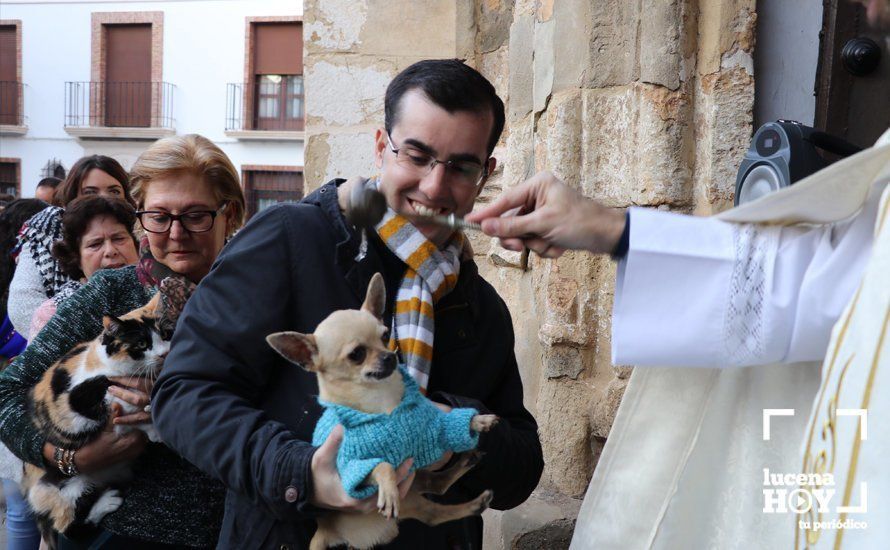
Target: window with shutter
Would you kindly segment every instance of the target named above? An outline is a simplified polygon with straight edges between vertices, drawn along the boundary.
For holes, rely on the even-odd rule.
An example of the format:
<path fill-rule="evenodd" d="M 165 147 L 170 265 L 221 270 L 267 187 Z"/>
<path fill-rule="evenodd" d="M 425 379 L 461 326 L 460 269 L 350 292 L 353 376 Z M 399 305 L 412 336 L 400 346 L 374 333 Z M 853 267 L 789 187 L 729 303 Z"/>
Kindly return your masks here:
<path fill-rule="evenodd" d="M 248 85 L 253 97 L 253 128 L 261 130 L 302 130 L 304 126 L 302 43 L 302 24 L 298 22 L 274 22 L 270 23 L 253 23 L 251 34 L 253 57 L 251 80 Z"/>

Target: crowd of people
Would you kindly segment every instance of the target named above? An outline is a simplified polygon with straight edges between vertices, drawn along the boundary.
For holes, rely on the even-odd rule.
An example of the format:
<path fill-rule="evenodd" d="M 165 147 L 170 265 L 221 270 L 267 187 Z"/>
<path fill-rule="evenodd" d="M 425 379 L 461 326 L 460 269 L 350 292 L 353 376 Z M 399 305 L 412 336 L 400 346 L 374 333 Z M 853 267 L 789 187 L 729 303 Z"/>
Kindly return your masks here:
<path fill-rule="evenodd" d="M 9 363 L 0 375 L 0 471 L 7 497 L 9 548 L 34 549 L 44 540 L 62 548 L 308 548 L 318 515 L 328 512 L 375 513 L 377 498 L 356 499 L 346 494 L 335 463 L 344 431 L 335 428 L 320 446 L 312 446 L 314 428 L 322 412 L 315 375 L 288 362 L 267 345 L 266 336 L 287 330 L 310 334 L 332 311 L 360 308 L 371 278 L 380 273 L 388 297 L 383 312 L 387 344 L 425 395 L 442 409 L 467 408 L 499 417 L 498 425 L 479 437 L 480 461 L 441 498 L 460 503 L 493 490 L 492 508 L 509 509 L 524 502 L 541 480 L 543 457 L 536 421 L 524 405 L 510 312 L 494 288 L 480 276 L 468 241 L 459 230 L 416 220 L 429 215 L 468 217 L 511 249 L 529 248 L 543 257 L 557 257 L 569 248 L 611 254 L 619 263 L 612 337 L 618 363 L 744 366 L 822 359 L 829 344 L 829 333 L 869 265 L 868 248 L 887 180 L 862 181 L 862 201 L 836 223 L 806 228 L 695 218 L 641 209 L 614 210 L 589 201 L 550 174 L 539 174 L 472 215 L 473 205 L 497 163 L 491 155 L 505 127 L 504 105 L 489 81 L 459 60 L 426 60 L 411 65 L 396 76 L 385 92 L 385 125 L 376 132 L 373 152 L 377 176 L 327 182 L 297 204 L 270 207 L 244 227 L 245 201 L 236 169 L 222 150 L 201 135 L 174 136 L 152 143 L 128 171 L 113 159 L 99 155 L 81 158 L 52 193 L 52 205 L 36 198 L 11 201 L 0 214 L 0 278 L 4 319 L 0 353 Z M 29 396 L 46 371 L 78 345 L 102 335 L 104 316 L 121 316 L 148 303 L 170 277 L 193 290 L 173 332 L 170 349 L 158 378 L 113 378 L 107 392 L 136 412 L 113 411 L 106 429 L 77 449 L 55 446 L 32 422 Z M 133 464 L 120 507 L 75 533 L 39 533 L 17 486 L 25 462 L 63 476 L 98 473 L 124 462 Z M 407 519 L 389 548 L 481 548 L 483 522 L 475 516 L 433 526 Z M 387 210 L 376 228 L 357 228 L 347 221 L 346 210 L 356 185 L 382 193 Z M 594 519 L 610 518 L 596 533 L 629 532 L 610 510 L 588 512 L 605 499 L 591 498 L 576 536 L 577 548 L 592 544 Z M 642 443 L 657 440 L 638 419 L 639 442 L 625 452 L 607 445 L 606 462 L 631 465 Z M 848 163 L 886 163 L 890 147 L 876 147 Z M 153 424 L 162 442 L 149 442 L 142 431 L 119 432 L 114 426 Z M 414 480 L 410 460 L 395 471 L 403 490 Z M 642 505 L 622 511 L 622 517 L 647 522 Z M 782 284 L 749 289 L 769 272 Z M 686 307 L 685 322 L 662 323 L 671 313 Z M 651 497 L 653 487 L 630 491 L 641 501 Z M 455 459 L 447 450 L 435 464 L 446 468 Z M 732 520 L 747 527 L 758 511 Z M 719 450 L 707 455 L 711 463 L 731 455 Z M 832 184 L 838 174 L 826 173 L 817 185 Z M 642 464 L 632 474 L 657 471 Z M 767 324 L 775 330 L 744 331 Z M 684 390 L 711 387 L 697 382 Z M 603 486 L 595 475 L 592 492 Z M 648 401 L 650 409 L 668 398 Z"/>
<path fill-rule="evenodd" d="M 436 346 L 408 348 L 423 330 L 432 330 L 432 319 L 396 325 L 396 300 L 388 302 L 385 317 L 400 333 L 390 341 L 426 393 L 442 410 L 464 406 L 500 416 L 500 424 L 479 441 L 484 459 L 443 498 L 461 500 L 494 490 L 493 507 L 510 508 L 525 500 L 537 484 L 544 465 L 535 420 L 523 405 L 509 312 L 491 286 L 482 281 L 461 233 L 404 224 L 412 242 L 431 253 L 429 274 L 384 233 L 364 235 L 345 221 L 343 198 L 354 183 L 332 180 L 300 203 L 265 210 L 242 231 L 246 208 L 238 173 L 225 153 L 202 135 L 164 137 L 148 147 L 128 171 L 110 156 L 94 155 L 78 160 L 62 182 L 42 181 L 36 198 L 11 201 L 2 213 L 3 371 L 0 375 L 0 464 L 7 501 L 8 546 L 15 550 L 36 549 L 42 541 L 59 548 L 185 548 L 306 547 L 314 529 L 314 517 L 328 509 L 375 512 L 375 497 L 358 501 L 345 494 L 334 462 L 342 432 L 336 429 L 321 447 L 311 446 L 313 427 L 321 413 L 315 376 L 286 362 L 265 343 L 265 336 L 284 329 L 311 332 L 322 318 L 338 309 L 358 308 L 372 274 L 382 272 L 388 296 L 396 298 L 407 280 L 428 301 L 435 320 Z M 488 80 L 461 62 L 452 60 L 421 62 L 399 74 L 387 91 L 386 128 L 379 131 L 374 149 L 382 176 L 375 180 L 392 213 L 437 208 L 467 214 L 496 162 L 489 156 L 504 127 L 504 107 Z M 46 372 L 79 345 L 101 336 L 108 316 L 118 317 L 147 304 L 170 277 L 184 280 L 193 294 L 175 329 L 160 379 L 111 377 L 107 394 L 132 406 L 126 415 L 116 404 L 104 430 L 77 449 L 54 445 L 32 420 L 33 391 Z M 133 478 L 121 490 L 122 504 L 97 522 L 60 533 L 47 533 L 40 515 L 30 511 L 20 485 L 24 466 L 32 463 L 56 478 L 97 474 L 124 462 L 132 464 Z M 482 538 L 481 519 L 473 517 L 433 527 L 406 520 L 394 547 L 478 547 Z M 150 442 L 141 430 L 122 432 L 114 427 L 152 423 L 164 442 Z M 404 490 L 413 482 L 410 460 L 396 472 Z M 451 273 L 430 293 L 428 277 Z M 452 454 L 445 452 L 436 465 L 448 465 Z"/>
<path fill-rule="evenodd" d="M 157 141 L 138 160 L 128 173 L 115 159 L 97 154 L 79 159 L 56 188 L 49 203 L 38 198 L 13 200 L 2 212 L 4 345 L 1 359 L 9 363 L 0 382 L 0 431 L 5 445 L 2 458 L 9 549 L 38 548 L 40 536 L 17 484 L 21 478 L 22 460 L 41 465 L 53 464 L 55 449 L 31 423 L 27 396 L 44 371 L 76 345 L 100 334 L 104 315 L 118 316 L 148 302 L 164 275 L 176 273 L 198 284 L 228 239 L 242 224 L 245 206 L 237 172 L 225 154 L 206 138 L 190 134 Z M 210 548 L 215 543 L 223 508 L 223 487 L 163 445 L 147 445 L 143 431 L 119 435 L 110 430 L 75 452 L 74 464 L 78 472 L 96 472 L 122 461 L 135 460 L 135 475 L 120 511 L 107 517 L 102 547 L 118 547 L 129 538 L 157 548 L 161 544 Z M 124 378 L 108 389 L 110 393 L 143 409 L 149 404 L 150 380 Z M 149 412 L 115 416 L 109 425 L 150 423 Z M 165 215 L 179 221 L 159 228 Z M 59 547 L 83 544 L 62 539 Z"/>

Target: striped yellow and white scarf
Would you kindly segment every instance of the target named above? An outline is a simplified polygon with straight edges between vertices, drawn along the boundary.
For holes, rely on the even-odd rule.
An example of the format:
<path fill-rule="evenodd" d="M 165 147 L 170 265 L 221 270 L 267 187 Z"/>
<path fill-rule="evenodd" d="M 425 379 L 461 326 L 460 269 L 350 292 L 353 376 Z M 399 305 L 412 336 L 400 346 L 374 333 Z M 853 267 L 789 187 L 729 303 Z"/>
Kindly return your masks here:
<path fill-rule="evenodd" d="M 382 220 L 376 227 L 378 233 L 388 248 L 408 266 L 398 289 L 393 315 L 390 348 L 399 351 L 408 370 L 420 387 L 422 392 L 426 393 L 433 356 L 434 332 L 434 305 L 457 285 L 461 260 L 472 255 L 466 237 L 459 231 L 455 232 L 445 249 L 441 250 L 431 242 L 411 223 L 389 207 Z"/>

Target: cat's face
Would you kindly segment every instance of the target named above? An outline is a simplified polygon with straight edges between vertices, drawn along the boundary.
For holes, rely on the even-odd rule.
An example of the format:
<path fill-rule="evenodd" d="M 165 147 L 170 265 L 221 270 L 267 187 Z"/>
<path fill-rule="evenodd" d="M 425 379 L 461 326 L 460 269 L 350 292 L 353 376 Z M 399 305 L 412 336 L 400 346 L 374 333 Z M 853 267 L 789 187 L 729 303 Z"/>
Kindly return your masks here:
<path fill-rule="evenodd" d="M 103 320 L 105 327 L 101 339 L 101 345 L 107 355 L 109 364 L 117 371 L 114 375 L 123 376 L 135 376 L 156 377 L 170 348 L 169 342 L 162 339 L 155 318 L 148 316 L 130 317 L 121 319 L 107 316 Z"/>

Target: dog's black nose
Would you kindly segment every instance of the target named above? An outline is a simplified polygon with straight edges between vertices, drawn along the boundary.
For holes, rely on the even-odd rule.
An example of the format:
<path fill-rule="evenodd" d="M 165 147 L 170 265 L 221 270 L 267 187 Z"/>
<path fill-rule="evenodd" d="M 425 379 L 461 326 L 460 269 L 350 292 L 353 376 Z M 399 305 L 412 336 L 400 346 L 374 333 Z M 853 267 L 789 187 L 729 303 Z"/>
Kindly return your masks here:
<path fill-rule="evenodd" d="M 396 366 L 396 357 L 395 353 L 389 352 L 383 356 L 381 360 L 381 365 L 387 369 L 394 369 Z"/>

